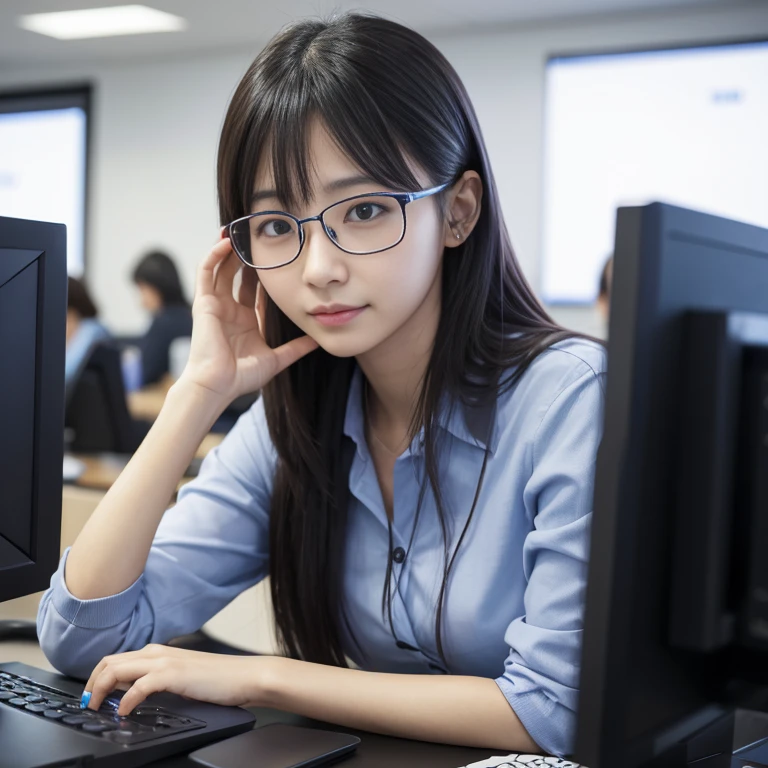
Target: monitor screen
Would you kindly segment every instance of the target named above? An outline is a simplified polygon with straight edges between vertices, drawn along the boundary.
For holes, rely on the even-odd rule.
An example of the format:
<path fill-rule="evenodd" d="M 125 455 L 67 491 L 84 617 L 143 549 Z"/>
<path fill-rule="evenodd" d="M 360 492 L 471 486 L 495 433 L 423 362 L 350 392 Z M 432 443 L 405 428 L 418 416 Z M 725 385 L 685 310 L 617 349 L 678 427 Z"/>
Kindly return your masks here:
<path fill-rule="evenodd" d="M 616 209 L 658 200 L 768 227 L 768 88 L 768 42 L 640 52 L 552 58 L 547 65 L 545 106 L 542 297 L 549 304 L 588 304 L 596 299 L 601 269 L 613 249 Z"/>
<path fill-rule="evenodd" d="M 67 279 L 66 272 L 65 227 L 61 225 L 0 217 L 0 418 L 0 485 L 2 492 L 0 523 L 0 602 L 35 592 L 46 586 L 58 563 L 61 520 L 63 443 L 65 329 Z"/>
<path fill-rule="evenodd" d="M 58 91 L 0 94 L 0 216 L 64 223 L 67 228 L 68 273 L 76 277 L 83 276 L 85 261 L 85 239 L 88 125 L 90 93 L 87 88 L 78 88 Z"/>

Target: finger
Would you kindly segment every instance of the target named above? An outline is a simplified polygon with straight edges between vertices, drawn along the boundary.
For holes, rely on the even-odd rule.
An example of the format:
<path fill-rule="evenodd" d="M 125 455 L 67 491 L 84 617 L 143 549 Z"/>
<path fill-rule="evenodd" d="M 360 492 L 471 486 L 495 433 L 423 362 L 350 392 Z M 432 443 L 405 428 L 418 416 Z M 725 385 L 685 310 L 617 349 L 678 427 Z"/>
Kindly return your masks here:
<path fill-rule="evenodd" d="M 95 681 L 109 664 L 113 663 L 119 657 L 116 655 L 111 655 L 102 658 L 100 662 L 93 669 L 89 678 L 84 687 L 84 692 L 92 693 Z"/>
<path fill-rule="evenodd" d="M 257 288 L 256 301 L 256 305 L 255 305 L 259 330 L 262 336 L 265 337 L 266 317 L 266 311 L 267 295 L 263 285 L 259 280 Z"/>
<path fill-rule="evenodd" d="M 277 360 L 277 367 L 276 374 L 282 371 L 297 361 L 297 360 L 315 350 L 319 345 L 315 340 L 308 336 L 304 336 L 293 340 L 273 350 Z"/>
<path fill-rule="evenodd" d="M 199 265 L 196 282 L 196 295 L 205 295 L 213 293 L 214 289 L 214 284 L 215 268 L 232 250 L 229 238 L 224 238 L 215 245 Z"/>
<path fill-rule="evenodd" d="M 234 280 L 242 264 L 238 256 L 231 250 L 229 254 L 219 263 L 215 270 L 214 279 L 214 293 L 228 297 L 232 297 Z"/>
<path fill-rule="evenodd" d="M 127 716 L 152 694 L 163 691 L 170 690 L 172 679 L 167 673 L 151 672 L 136 680 L 124 695 L 120 703 L 117 713 L 120 716 Z"/>
<path fill-rule="evenodd" d="M 91 687 L 91 694 L 90 699 L 87 704 L 87 708 L 94 710 L 98 710 L 101 706 L 106 698 L 117 688 L 119 682 L 115 666 L 106 666 L 94 680 Z"/>
<path fill-rule="evenodd" d="M 134 660 L 137 656 L 148 657 L 156 657 L 175 653 L 177 649 L 159 644 L 154 644 L 150 643 L 137 651 L 132 651 L 115 654 L 103 657 L 99 663 L 94 668 L 89 678 L 84 687 L 84 692 L 92 692 L 95 680 L 107 666 L 128 660 Z"/>
<path fill-rule="evenodd" d="M 241 275 L 241 281 L 237 299 L 240 304 L 250 309 L 255 309 L 259 282 L 258 274 L 256 270 L 243 265 Z"/>
<path fill-rule="evenodd" d="M 92 693 L 88 708 L 98 710 L 107 696 L 117 689 L 122 688 L 129 688 L 137 680 L 158 667 L 158 660 L 143 656 L 132 656 L 131 658 L 113 661 L 104 668 L 93 683 Z"/>
<path fill-rule="evenodd" d="M 84 687 L 81 699 L 81 706 L 88 706 L 91 699 L 94 682 L 99 676 L 103 670 L 105 661 L 102 659 L 93 670 L 89 678 Z"/>

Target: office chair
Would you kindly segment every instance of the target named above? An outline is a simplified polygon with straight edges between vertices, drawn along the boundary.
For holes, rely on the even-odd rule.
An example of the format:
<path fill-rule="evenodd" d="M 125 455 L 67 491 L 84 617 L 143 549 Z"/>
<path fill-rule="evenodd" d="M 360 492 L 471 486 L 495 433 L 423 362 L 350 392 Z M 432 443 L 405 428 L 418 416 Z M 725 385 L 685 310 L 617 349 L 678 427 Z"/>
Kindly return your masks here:
<path fill-rule="evenodd" d="M 133 453 L 149 429 L 149 424 L 133 419 L 128 410 L 125 390 L 123 382 L 120 352 L 118 348 L 107 343 L 102 343 L 94 347 L 67 396 L 65 415 L 65 426 L 73 432 L 74 439 L 67 449 L 78 452 L 96 452 Z"/>

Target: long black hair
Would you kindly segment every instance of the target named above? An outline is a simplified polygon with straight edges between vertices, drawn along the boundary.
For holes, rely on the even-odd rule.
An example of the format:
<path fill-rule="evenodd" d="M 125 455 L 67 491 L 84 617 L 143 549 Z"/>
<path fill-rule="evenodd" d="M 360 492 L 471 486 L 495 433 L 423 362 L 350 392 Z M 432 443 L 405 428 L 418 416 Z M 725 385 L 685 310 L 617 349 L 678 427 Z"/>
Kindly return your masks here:
<path fill-rule="evenodd" d="M 420 189 L 408 160 L 424 169 L 433 185 L 454 181 L 467 169 L 480 175 L 485 190 L 479 220 L 464 244 L 444 251 L 441 316 L 410 431 L 413 439 L 423 426 L 425 479 L 435 496 L 444 542 L 443 581 L 435 616 L 437 649 L 445 663 L 441 634 L 441 616 L 450 569 L 467 527 L 452 554 L 448 551 L 447 518 L 438 483 L 436 452 L 438 404 L 446 393 L 454 403 L 493 399 L 513 384 L 539 354 L 554 343 L 576 335 L 554 324 L 531 290 L 513 252 L 478 121 L 462 82 L 442 54 L 422 36 L 399 24 L 371 15 L 346 14 L 327 21 L 307 20 L 292 25 L 272 39 L 246 72 L 234 93 L 223 126 L 218 155 L 219 212 L 222 225 L 250 213 L 250 197 L 258 163 L 270 162 L 278 197 L 288 206 L 309 203 L 311 163 L 308 150 L 308 130 L 312 120 L 320 120 L 336 143 L 360 169 L 384 187 L 405 192 Z M 344 623 L 342 588 L 347 513 L 343 421 L 355 358 L 336 358 L 320 348 L 285 370 L 267 385 L 263 394 L 269 432 L 278 456 L 270 513 L 270 577 L 276 623 L 282 647 L 286 654 L 315 662 L 347 666 L 341 637 Z M 267 296 L 265 336 L 271 347 L 304 334 Z M 385 608 L 390 604 L 391 556 L 382 596 Z"/>
<path fill-rule="evenodd" d="M 156 289 L 160 295 L 164 307 L 175 306 L 190 306 L 185 296 L 178 270 L 172 258 L 166 253 L 162 251 L 152 251 L 145 254 L 135 266 L 132 277 L 135 284 L 144 283 Z"/>

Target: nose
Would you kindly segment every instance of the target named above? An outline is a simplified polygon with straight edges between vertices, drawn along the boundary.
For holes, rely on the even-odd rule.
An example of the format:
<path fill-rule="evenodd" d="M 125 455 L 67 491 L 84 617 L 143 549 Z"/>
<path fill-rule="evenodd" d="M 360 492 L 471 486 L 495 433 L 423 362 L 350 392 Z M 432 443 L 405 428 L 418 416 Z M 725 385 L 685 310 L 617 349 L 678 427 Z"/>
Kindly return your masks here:
<path fill-rule="evenodd" d="M 330 241 L 323 230 L 322 225 L 319 221 L 313 221 L 303 225 L 305 238 L 301 256 L 303 260 L 303 279 L 305 283 L 318 287 L 324 287 L 332 282 L 345 283 L 348 277 L 345 254 Z M 329 229 L 331 236 L 336 236 L 333 230 Z"/>

